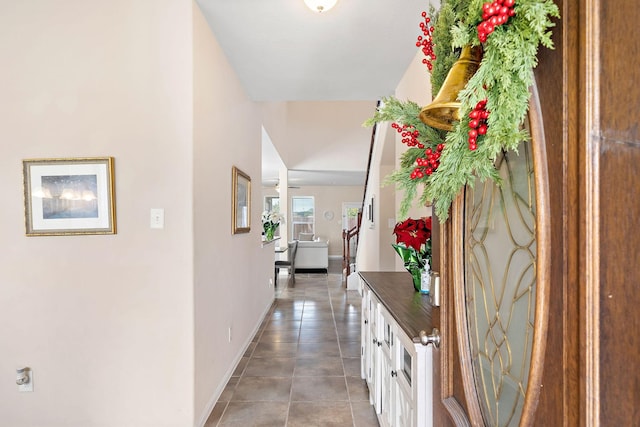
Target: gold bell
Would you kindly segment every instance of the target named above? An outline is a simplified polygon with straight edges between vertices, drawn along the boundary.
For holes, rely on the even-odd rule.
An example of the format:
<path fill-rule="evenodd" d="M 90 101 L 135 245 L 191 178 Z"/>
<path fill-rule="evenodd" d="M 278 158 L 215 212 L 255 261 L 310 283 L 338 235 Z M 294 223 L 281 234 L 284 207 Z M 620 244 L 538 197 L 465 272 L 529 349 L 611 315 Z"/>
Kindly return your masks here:
<path fill-rule="evenodd" d="M 457 99 L 459 91 L 463 89 L 479 67 L 482 56 L 482 46 L 477 46 L 473 47 L 469 46 L 465 46 L 462 51 L 459 59 L 454 63 L 436 97 L 432 103 L 422 109 L 419 115 L 422 122 L 431 127 L 447 131 L 451 131 L 453 127 L 453 122 L 459 120 L 459 109 L 461 104 Z"/>

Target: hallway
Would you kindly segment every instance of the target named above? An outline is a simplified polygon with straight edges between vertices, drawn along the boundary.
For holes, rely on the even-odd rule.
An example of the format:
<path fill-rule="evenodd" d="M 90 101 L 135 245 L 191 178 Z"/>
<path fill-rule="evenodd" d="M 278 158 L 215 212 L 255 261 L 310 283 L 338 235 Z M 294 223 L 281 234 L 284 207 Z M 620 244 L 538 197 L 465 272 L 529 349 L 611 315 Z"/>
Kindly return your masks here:
<path fill-rule="evenodd" d="M 285 276 L 281 276 L 274 303 L 207 421 L 205 427 L 224 426 L 355 426 L 360 427 L 379 426 L 373 408 L 369 403 L 367 386 L 360 376 L 360 297 L 357 291 L 346 291 L 341 282 L 340 260 L 330 262 L 329 274 L 297 273 L 295 286 L 287 282 Z"/>

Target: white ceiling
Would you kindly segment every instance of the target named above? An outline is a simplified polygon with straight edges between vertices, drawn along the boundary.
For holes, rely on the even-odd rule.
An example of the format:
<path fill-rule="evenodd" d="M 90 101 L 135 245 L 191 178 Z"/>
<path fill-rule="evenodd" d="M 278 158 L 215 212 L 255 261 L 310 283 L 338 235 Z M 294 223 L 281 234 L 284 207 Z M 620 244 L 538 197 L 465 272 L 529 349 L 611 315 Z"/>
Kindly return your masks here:
<path fill-rule="evenodd" d="M 415 41 L 420 32 L 421 12 L 429 7 L 429 1 L 409 0 L 339 0 L 334 8 L 321 14 L 310 11 L 302 0 L 196 0 L 212 30 L 249 96 L 253 101 L 371 101 L 373 106 L 378 99 L 392 94 L 417 52 Z M 292 141 L 273 140 L 274 148 L 290 171 L 290 181 L 299 180 L 296 185 L 336 185 L 353 181 L 354 176 L 358 175 L 356 181 L 363 182 L 369 143 L 367 138 L 361 156 L 366 159 L 351 171 L 337 170 L 332 166 L 345 148 L 335 147 L 335 154 L 324 152 L 324 163 L 316 159 L 310 167 L 298 168 L 285 159 Z M 317 146 L 309 145 L 306 155 L 317 158 Z M 339 140 L 344 129 L 338 129 L 335 136 Z M 360 117 L 351 126 L 361 127 Z M 265 157 L 270 158 L 273 154 L 268 147 Z M 314 143 L 297 140 L 295 144 Z M 324 177 L 322 170 L 333 177 Z M 305 184 L 305 174 L 311 183 Z M 275 163 L 266 167 L 278 168 Z M 295 163 L 306 164 L 297 159 Z"/>

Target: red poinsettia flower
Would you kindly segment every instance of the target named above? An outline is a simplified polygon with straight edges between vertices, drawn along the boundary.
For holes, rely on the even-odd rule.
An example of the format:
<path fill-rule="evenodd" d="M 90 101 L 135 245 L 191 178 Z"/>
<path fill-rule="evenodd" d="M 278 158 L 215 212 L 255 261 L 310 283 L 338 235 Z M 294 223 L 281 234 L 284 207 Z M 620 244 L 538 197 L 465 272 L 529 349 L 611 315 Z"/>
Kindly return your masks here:
<path fill-rule="evenodd" d="M 396 235 L 396 244 L 402 243 L 407 247 L 411 247 L 420 252 L 422 246 L 431 238 L 431 216 L 426 219 L 421 218 L 417 220 L 410 218 L 395 225 L 393 233 Z"/>
<path fill-rule="evenodd" d="M 431 237 L 432 221 L 432 217 L 430 216 L 424 220 L 426 229 L 428 230 L 428 235 L 427 239 L 430 239 Z"/>

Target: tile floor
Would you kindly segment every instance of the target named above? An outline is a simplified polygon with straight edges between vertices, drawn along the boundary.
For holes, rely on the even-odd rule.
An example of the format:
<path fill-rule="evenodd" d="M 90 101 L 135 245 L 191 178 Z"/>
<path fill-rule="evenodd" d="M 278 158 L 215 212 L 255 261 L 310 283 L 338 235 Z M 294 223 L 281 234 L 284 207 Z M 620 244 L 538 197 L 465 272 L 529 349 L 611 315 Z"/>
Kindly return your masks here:
<path fill-rule="evenodd" d="M 369 403 L 367 386 L 360 376 L 360 313 L 361 301 L 357 291 L 347 291 L 343 285 L 338 261 L 330 263 L 329 274 L 297 273 L 295 285 L 288 282 L 285 276 L 280 277 L 275 301 L 205 424 L 206 427 L 223 426 L 304 426 L 355 426 L 359 427 L 378 426 L 374 409 Z"/>

